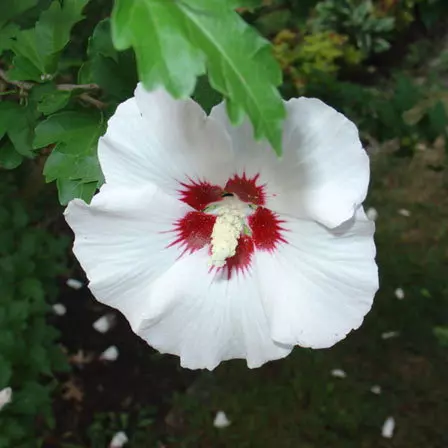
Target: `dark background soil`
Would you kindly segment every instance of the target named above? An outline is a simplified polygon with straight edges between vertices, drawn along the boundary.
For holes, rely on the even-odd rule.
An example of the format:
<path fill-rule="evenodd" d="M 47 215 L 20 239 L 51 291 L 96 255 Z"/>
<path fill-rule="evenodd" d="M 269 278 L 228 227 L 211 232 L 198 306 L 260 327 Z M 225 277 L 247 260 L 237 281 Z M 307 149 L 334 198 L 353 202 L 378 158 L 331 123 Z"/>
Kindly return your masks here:
<path fill-rule="evenodd" d="M 148 346 L 146 342 L 133 333 L 125 318 L 115 310 L 99 303 L 94 299 L 86 286 L 79 290 L 74 290 L 66 286 L 65 282 L 61 284 L 59 303 L 66 305 L 67 313 L 63 316 L 53 316 L 50 322 L 61 332 L 60 343 L 69 356 L 79 354 L 81 349 L 86 363 L 79 363 L 71 359 L 72 372 L 59 375 L 58 379 L 61 385 L 70 380 L 82 394 L 82 399 L 64 399 L 64 387 L 57 390 L 54 402 L 56 424 L 55 433 L 47 438 L 45 447 L 58 447 L 62 442 L 79 443 L 89 446 L 87 434 L 96 414 L 108 412 L 121 413 L 129 413 L 131 417 L 140 409 L 152 409 L 151 432 L 157 431 L 162 439 L 165 432 L 165 418 L 171 406 L 171 401 L 174 394 L 183 392 L 193 381 L 198 373 L 180 368 L 178 358 L 167 355 L 160 355 Z M 102 334 L 95 330 L 92 325 L 98 318 L 110 312 L 116 317 L 115 325 L 106 333 Z M 119 356 L 115 362 L 99 360 L 100 354 L 113 344 L 119 349 Z"/>

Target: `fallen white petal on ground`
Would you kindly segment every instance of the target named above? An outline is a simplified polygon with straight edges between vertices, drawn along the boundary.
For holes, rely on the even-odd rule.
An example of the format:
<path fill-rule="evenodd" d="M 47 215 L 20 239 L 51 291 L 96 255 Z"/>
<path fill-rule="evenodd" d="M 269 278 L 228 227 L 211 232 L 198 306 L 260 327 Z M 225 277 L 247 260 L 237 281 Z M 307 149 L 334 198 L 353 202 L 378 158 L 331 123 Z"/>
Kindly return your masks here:
<path fill-rule="evenodd" d="M 398 213 L 401 215 L 405 217 L 409 217 L 411 216 L 411 212 L 409 210 L 405 209 L 400 209 L 399 208 Z"/>
<path fill-rule="evenodd" d="M 377 395 L 381 394 L 382 391 L 381 386 L 377 385 L 373 385 L 370 390 L 373 393 Z"/>
<path fill-rule="evenodd" d="M 331 371 L 331 375 L 334 377 L 339 378 L 346 378 L 347 376 L 346 372 L 341 369 L 334 369 Z"/>
<path fill-rule="evenodd" d="M 66 285 L 71 288 L 77 290 L 81 289 L 84 285 L 82 281 L 75 279 L 71 278 L 66 281 Z"/>
<path fill-rule="evenodd" d="M 376 209 L 372 207 L 370 207 L 366 212 L 366 216 L 372 221 L 376 221 L 376 220 L 378 217 L 378 213 Z"/>
<path fill-rule="evenodd" d="M 5 388 L 0 391 L 0 410 L 2 410 L 2 408 L 12 401 L 12 389 L 9 387 Z"/>
<path fill-rule="evenodd" d="M 53 310 L 56 315 L 61 316 L 65 315 L 67 311 L 65 306 L 64 305 L 60 303 L 57 303 L 52 306 Z"/>
<path fill-rule="evenodd" d="M 111 441 L 109 445 L 109 448 L 122 448 L 129 441 L 127 436 L 124 432 L 120 431 L 115 434 Z"/>
<path fill-rule="evenodd" d="M 97 331 L 104 334 L 105 333 L 109 331 L 113 325 L 114 321 L 115 320 L 113 315 L 111 314 L 107 314 L 97 319 L 93 324 L 93 328 Z"/>
<path fill-rule="evenodd" d="M 381 338 L 384 340 L 385 340 L 397 337 L 399 334 L 399 332 L 397 331 L 388 331 L 390 332 L 385 332 L 381 334 Z"/>
<path fill-rule="evenodd" d="M 116 346 L 111 346 L 105 350 L 100 356 L 101 361 L 102 360 L 109 361 L 114 361 L 118 358 L 119 354 L 119 352 Z"/>
<path fill-rule="evenodd" d="M 385 438 L 392 438 L 393 436 L 394 431 L 395 427 L 395 421 L 393 417 L 388 417 L 384 423 L 382 427 L 382 436 Z"/>
<path fill-rule="evenodd" d="M 395 294 L 396 298 L 400 300 L 404 299 L 405 295 L 404 290 L 402 288 L 398 288 L 395 290 Z"/>
<path fill-rule="evenodd" d="M 216 415 L 213 423 L 214 427 L 222 429 L 228 427 L 231 423 L 231 422 L 227 417 L 224 411 L 218 411 Z"/>

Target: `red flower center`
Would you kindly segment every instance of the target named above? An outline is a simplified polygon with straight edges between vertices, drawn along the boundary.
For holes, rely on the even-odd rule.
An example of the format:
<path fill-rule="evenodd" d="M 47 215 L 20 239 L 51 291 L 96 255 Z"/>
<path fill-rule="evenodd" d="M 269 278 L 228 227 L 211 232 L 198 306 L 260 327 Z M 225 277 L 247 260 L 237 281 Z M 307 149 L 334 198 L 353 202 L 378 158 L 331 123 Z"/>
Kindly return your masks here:
<path fill-rule="evenodd" d="M 274 251 L 280 243 L 286 243 L 284 236 L 285 230 L 282 226 L 283 221 L 279 219 L 278 215 L 265 207 L 265 186 L 258 184 L 259 175 L 249 179 L 244 173 L 241 177 L 236 175 L 228 180 L 224 188 L 205 181 L 198 182 L 182 183 L 180 191 L 181 200 L 196 210 L 188 213 L 174 224 L 174 230 L 177 238 L 169 246 L 177 245 L 183 249 L 183 253 L 192 253 L 206 246 L 211 244 L 212 234 L 217 217 L 206 210 L 209 205 L 218 203 L 228 196 L 235 196 L 253 210 L 247 217 L 245 224 L 249 231 L 240 234 L 235 253 L 232 257 L 227 258 L 224 266 L 216 269 L 225 271 L 225 275 L 229 280 L 234 273 L 249 271 L 254 250 Z"/>

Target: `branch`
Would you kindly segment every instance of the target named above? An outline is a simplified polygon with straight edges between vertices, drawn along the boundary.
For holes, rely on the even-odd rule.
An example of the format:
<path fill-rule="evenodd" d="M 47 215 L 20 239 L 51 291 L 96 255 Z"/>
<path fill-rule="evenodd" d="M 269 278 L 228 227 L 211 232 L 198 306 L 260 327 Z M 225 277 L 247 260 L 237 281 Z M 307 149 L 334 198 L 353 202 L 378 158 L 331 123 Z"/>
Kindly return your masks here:
<path fill-rule="evenodd" d="M 93 84 L 60 84 L 56 85 L 57 90 L 63 91 L 88 90 L 100 90 L 100 86 L 92 83 Z M 3 69 L 0 69 L 0 78 L 4 80 L 7 84 L 13 85 L 19 88 L 24 91 L 28 91 L 32 89 L 37 83 L 33 83 L 24 81 L 18 81 L 9 79 L 6 73 Z M 107 104 L 97 99 L 92 97 L 86 93 L 83 93 L 78 97 L 82 100 L 98 108 L 106 108 Z"/>
<path fill-rule="evenodd" d="M 99 109 L 102 109 L 107 107 L 107 103 L 105 103 L 93 97 L 92 97 L 86 93 L 84 93 L 80 95 L 79 98 L 87 103 L 91 104 Z"/>
<path fill-rule="evenodd" d="M 23 81 L 18 81 L 10 80 L 7 76 L 5 71 L 1 69 L 0 70 L 0 78 L 1 78 L 7 83 L 18 87 L 23 90 L 31 90 L 35 84 L 27 82 Z"/>
<path fill-rule="evenodd" d="M 71 91 L 80 89 L 83 90 L 99 90 L 100 86 L 96 84 L 58 84 L 56 89 L 63 91 Z"/>

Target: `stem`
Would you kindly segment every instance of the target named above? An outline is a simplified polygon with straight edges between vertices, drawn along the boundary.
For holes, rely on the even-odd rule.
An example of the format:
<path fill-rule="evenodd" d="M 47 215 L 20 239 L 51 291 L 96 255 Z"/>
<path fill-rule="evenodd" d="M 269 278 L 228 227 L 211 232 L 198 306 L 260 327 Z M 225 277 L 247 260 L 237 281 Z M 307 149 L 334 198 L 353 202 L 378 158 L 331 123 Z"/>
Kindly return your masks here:
<path fill-rule="evenodd" d="M 107 107 L 107 104 L 91 96 L 86 93 L 84 93 L 79 96 L 79 98 L 82 100 L 100 109 L 103 109 Z"/>
<path fill-rule="evenodd" d="M 100 89 L 100 86 L 96 84 L 58 84 L 56 89 L 63 91 L 71 91 L 79 89 L 86 90 L 96 90 Z"/>
<path fill-rule="evenodd" d="M 92 83 L 93 84 L 60 84 L 56 85 L 57 90 L 62 91 L 87 90 L 100 90 L 100 86 Z M 24 81 L 18 81 L 9 79 L 6 73 L 3 69 L 0 69 L 0 78 L 8 84 L 13 85 L 20 88 L 21 91 L 28 91 L 32 89 L 37 83 L 33 83 Z M 78 97 L 82 100 L 100 109 L 105 108 L 107 104 L 97 99 L 92 97 L 88 93 L 83 93 Z M 11 91 L 2 93 L 2 95 L 6 95 L 8 93 L 16 93 L 14 92 Z"/>
<path fill-rule="evenodd" d="M 11 94 L 15 94 L 18 92 L 15 90 L 10 90 L 6 91 L 0 92 L 0 96 L 5 96 Z"/>
<path fill-rule="evenodd" d="M 17 86 L 18 87 L 23 90 L 31 90 L 34 85 L 35 84 L 23 81 L 19 81 L 11 80 L 7 77 L 5 70 L 0 69 L 0 78 L 2 78 L 6 83 Z"/>

